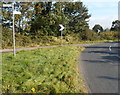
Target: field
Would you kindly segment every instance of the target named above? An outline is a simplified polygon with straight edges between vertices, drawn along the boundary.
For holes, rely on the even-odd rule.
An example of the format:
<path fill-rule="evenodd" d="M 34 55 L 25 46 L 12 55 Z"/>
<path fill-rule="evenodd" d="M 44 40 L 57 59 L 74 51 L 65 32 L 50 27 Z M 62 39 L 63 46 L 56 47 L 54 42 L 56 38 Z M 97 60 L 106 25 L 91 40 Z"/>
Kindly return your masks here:
<path fill-rule="evenodd" d="M 17 56 L 15 57 L 12 56 L 12 53 L 7 53 L 2 55 L 2 79 L 2 89 L 4 93 L 49 93 L 83 93 L 87 92 L 87 91 L 84 86 L 84 82 L 80 76 L 78 70 L 78 57 L 81 51 L 85 49 L 82 47 L 68 46 L 64 46 L 66 47 L 61 47 L 47 48 L 32 50 L 25 50 L 18 52 L 17 51 Z"/>

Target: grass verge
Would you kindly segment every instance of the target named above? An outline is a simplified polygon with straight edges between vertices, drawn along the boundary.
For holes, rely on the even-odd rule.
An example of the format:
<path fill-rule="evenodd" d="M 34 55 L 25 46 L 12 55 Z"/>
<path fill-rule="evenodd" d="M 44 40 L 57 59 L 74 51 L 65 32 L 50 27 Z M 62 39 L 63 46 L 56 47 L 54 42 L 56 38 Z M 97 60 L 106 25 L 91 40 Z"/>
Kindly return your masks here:
<path fill-rule="evenodd" d="M 12 56 L 12 53 L 7 54 L 3 54 L 2 59 L 2 67 L 3 71 L 2 80 L 2 89 L 4 93 L 49 93 L 47 94 L 54 93 L 86 93 L 87 91 L 84 86 L 84 82 L 80 76 L 79 77 L 78 66 L 78 58 L 80 51 L 81 51 L 85 48 L 81 47 L 70 46 L 66 46 L 64 47 L 51 48 L 47 48 L 32 50 L 25 50 L 18 52 L 17 51 L 17 56 L 15 57 Z"/>

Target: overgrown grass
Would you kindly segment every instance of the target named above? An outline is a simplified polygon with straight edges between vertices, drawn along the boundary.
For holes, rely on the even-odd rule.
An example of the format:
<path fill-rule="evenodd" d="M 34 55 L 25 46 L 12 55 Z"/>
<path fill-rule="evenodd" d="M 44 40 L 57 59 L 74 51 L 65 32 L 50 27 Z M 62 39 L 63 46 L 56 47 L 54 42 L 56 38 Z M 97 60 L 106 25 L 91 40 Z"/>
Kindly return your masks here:
<path fill-rule="evenodd" d="M 64 46 L 66 47 L 48 48 L 33 50 L 26 50 L 18 52 L 17 51 L 17 56 L 15 57 L 12 56 L 12 53 L 7 54 L 3 54 L 2 70 L 3 70 L 2 80 L 3 84 L 2 88 L 3 92 L 14 93 L 48 93 L 46 94 L 55 93 L 83 93 L 87 92 L 87 91 L 84 86 L 84 83 L 82 79 L 79 75 L 78 68 L 78 58 L 80 51 L 81 51 L 85 48 L 81 47 L 69 46 Z"/>

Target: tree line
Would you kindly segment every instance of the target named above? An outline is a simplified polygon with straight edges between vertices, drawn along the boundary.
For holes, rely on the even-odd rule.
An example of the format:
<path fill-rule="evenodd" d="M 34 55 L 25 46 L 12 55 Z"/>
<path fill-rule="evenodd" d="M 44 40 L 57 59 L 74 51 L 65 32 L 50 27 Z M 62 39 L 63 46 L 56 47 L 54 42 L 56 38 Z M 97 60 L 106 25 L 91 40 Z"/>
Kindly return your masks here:
<path fill-rule="evenodd" d="M 87 12 L 89 11 L 87 7 L 82 3 L 84 2 L 72 2 L 74 1 L 68 2 L 57 2 L 53 1 L 55 2 L 14 2 L 15 4 L 15 10 L 19 11 L 23 14 L 19 15 L 15 15 L 15 32 L 21 35 L 23 35 L 28 37 L 31 39 L 38 39 L 46 37 L 54 36 L 55 37 L 59 37 L 60 35 L 60 33 L 59 28 L 60 30 L 59 24 L 62 24 L 65 28 L 63 32 L 63 35 L 64 37 L 70 35 L 80 40 L 97 40 L 98 34 L 97 34 L 99 29 L 100 32 L 111 31 L 120 31 L 120 21 L 118 20 L 112 22 L 112 24 L 111 29 L 108 29 L 104 30 L 101 25 L 95 25 L 92 30 L 90 29 L 89 28 L 89 23 L 88 25 L 89 18 L 92 16 Z M 10 8 L 2 8 L 3 10 L 3 19 L 2 17 L 3 23 L 2 22 L 3 29 L 3 33 L 5 28 L 11 30 L 12 28 L 12 9 Z M 12 2 L 8 2 L 6 3 L 11 3 Z M 5 3 L 7 2 L 3 2 Z"/>
<path fill-rule="evenodd" d="M 26 32 L 31 34 L 49 35 L 59 35 L 59 33 L 55 33 L 59 31 L 59 24 L 62 24 L 67 27 L 67 31 L 75 32 L 76 33 L 82 31 L 87 27 L 89 27 L 87 21 L 88 23 L 87 18 L 88 20 L 90 16 L 88 13 L 88 9 L 84 6 L 82 2 L 36 2 L 26 3 L 16 2 L 15 5 L 15 9 L 21 11 L 22 13 L 22 15 L 16 15 L 16 28 L 20 28 L 19 31 L 17 29 L 17 33 L 18 32 L 22 34 L 22 30 L 24 30 L 24 34 Z M 7 28 L 10 27 L 10 23 L 12 26 L 12 10 L 7 8 L 3 8 L 3 16 L 4 14 L 3 20 L 4 22 L 9 20 L 9 23 L 3 23 L 3 27 Z"/>

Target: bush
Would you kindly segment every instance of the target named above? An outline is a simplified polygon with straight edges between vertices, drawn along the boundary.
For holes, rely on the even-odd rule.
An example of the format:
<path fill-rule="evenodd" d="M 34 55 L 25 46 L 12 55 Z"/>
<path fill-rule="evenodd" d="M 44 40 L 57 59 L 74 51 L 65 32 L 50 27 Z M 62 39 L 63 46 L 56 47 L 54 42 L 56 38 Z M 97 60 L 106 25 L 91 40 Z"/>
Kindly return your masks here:
<path fill-rule="evenodd" d="M 120 38 L 119 31 L 116 32 L 112 31 L 110 32 L 101 32 L 100 35 L 100 39 L 103 40 L 118 40 Z"/>
<path fill-rule="evenodd" d="M 86 40 L 93 41 L 98 39 L 98 37 L 97 33 L 96 33 L 89 29 L 84 29 L 86 30 L 82 32 L 81 35 L 82 40 Z"/>
<path fill-rule="evenodd" d="M 13 42 L 12 39 L 12 30 L 9 30 L 5 28 L 3 28 L 2 31 L 2 48 L 11 47 L 12 47 Z"/>
<path fill-rule="evenodd" d="M 25 46 L 23 47 L 27 46 L 32 43 L 31 39 L 28 37 L 23 35 L 17 34 L 16 35 L 16 45 L 19 46 Z"/>
<path fill-rule="evenodd" d="M 6 48 L 14 46 L 13 45 L 13 38 L 12 40 L 13 37 L 12 30 L 11 30 L 4 28 L 2 30 L 2 48 Z M 16 33 L 15 32 L 16 46 L 19 47 L 23 47 L 27 46 L 32 43 L 31 39 L 29 37 Z"/>
<path fill-rule="evenodd" d="M 81 38 L 80 33 L 72 33 L 66 36 L 64 36 L 65 41 L 70 44 L 77 43 L 81 41 Z"/>

